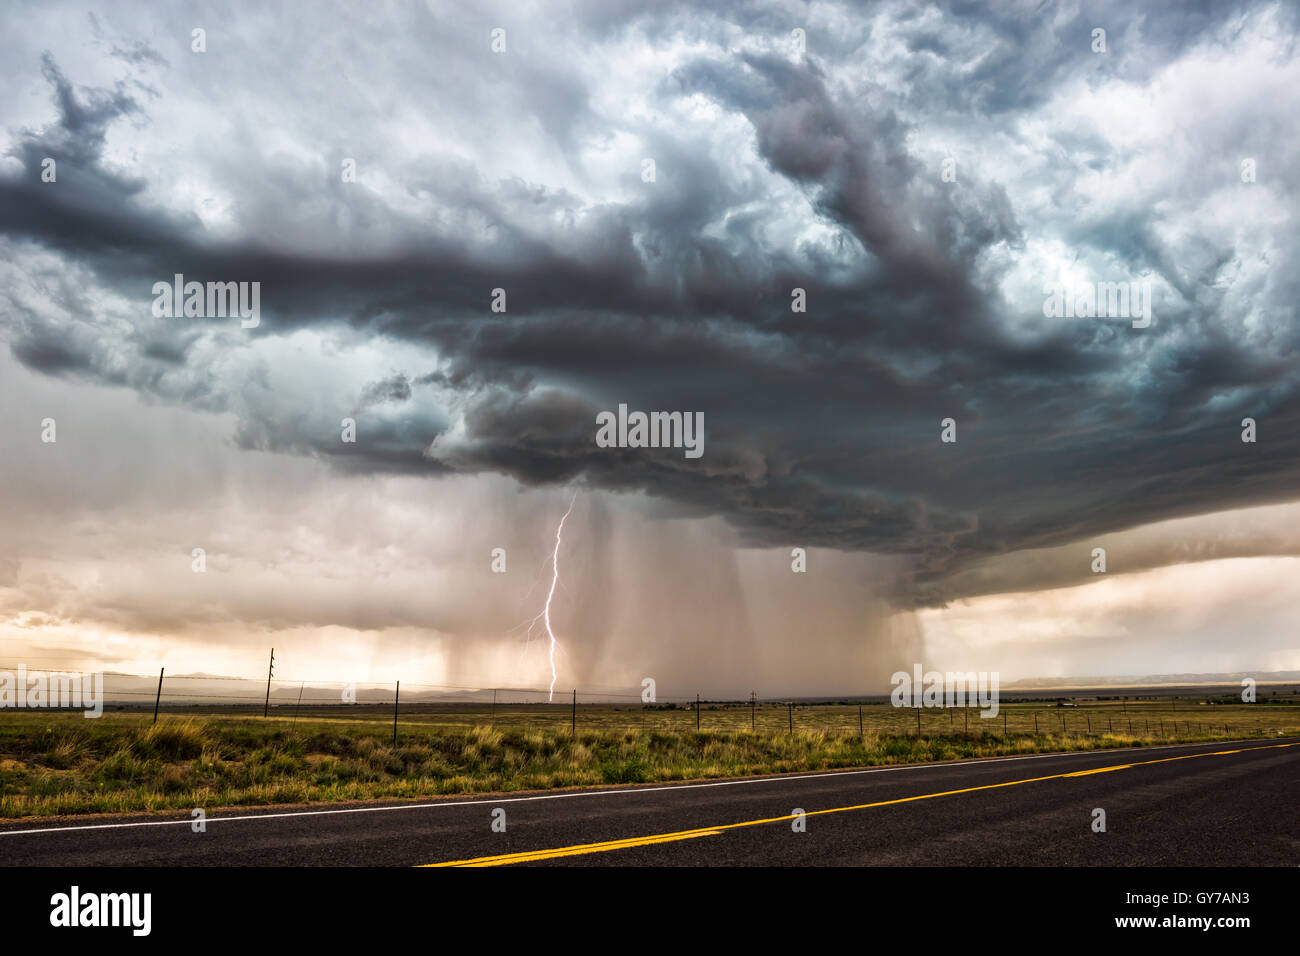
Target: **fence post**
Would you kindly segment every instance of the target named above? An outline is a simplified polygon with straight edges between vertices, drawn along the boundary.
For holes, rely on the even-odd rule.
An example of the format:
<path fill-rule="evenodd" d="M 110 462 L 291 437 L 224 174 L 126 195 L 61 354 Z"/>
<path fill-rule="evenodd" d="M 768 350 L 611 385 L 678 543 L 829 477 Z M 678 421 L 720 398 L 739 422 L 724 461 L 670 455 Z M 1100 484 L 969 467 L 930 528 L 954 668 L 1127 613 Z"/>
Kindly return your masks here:
<path fill-rule="evenodd" d="M 269 715 L 269 693 L 273 671 L 274 657 L 274 650 L 272 647 L 271 651 L 267 682 L 266 697 L 264 705 L 264 718 Z"/>
<path fill-rule="evenodd" d="M 160 672 L 155 705 L 155 709 L 153 717 L 153 723 L 156 724 L 158 716 L 163 676 L 165 668 L 160 668 Z"/>
<path fill-rule="evenodd" d="M 396 682 L 396 688 L 394 706 L 393 742 L 396 746 L 397 740 L 398 706 L 400 695 L 400 680 Z"/>
<path fill-rule="evenodd" d="M 863 723 L 863 717 L 862 706 L 860 703 L 858 708 L 859 724 L 859 730 L 860 736 L 864 736 Z"/>
<path fill-rule="evenodd" d="M 572 717 L 571 724 L 571 734 L 576 735 L 576 687 L 573 691 Z"/>
<path fill-rule="evenodd" d="M 1038 728 L 1037 711 L 1034 714 L 1034 720 L 1035 736 L 1037 736 L 1039 731 L 1038 732 Z"/>
<path fill-rule="evenodd" d="M 791 735 L 793 732 L 792 709 L 792 702 L 788 702 L 788 706 L 789 728 Z"/>
<path fill-rule="evenodd" d="M 697 692 L 696 708 L 697 724 L 697 733 L 700 729 L 700 696 Z"/>
<path fill-rule="evenodd" d="M 753 692 L 751 694 L 751 732 L 756 731 L 756 698 Z"/>

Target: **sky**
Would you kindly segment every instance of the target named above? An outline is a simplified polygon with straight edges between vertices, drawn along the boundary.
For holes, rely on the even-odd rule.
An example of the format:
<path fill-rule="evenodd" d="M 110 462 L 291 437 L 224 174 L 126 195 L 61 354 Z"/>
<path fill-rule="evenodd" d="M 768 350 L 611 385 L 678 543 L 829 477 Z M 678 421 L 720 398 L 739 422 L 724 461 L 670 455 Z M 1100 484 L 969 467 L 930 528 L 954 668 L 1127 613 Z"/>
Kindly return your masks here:
<path fill-rule="evenodd" d="M 571 688 L 635 695 L 650 676 L 663 696 L 879 693 L 900 668 L 998 671 L 1004 679 L 1300 669 L 1300 399 L 1297 10 L 1287 3 L 949 3 L 149 4 L 9 3 L 0 16 L 0 664 L 256 676 L 274 646 L 280 675 L 312 680 Z M 619 408 L 703 415 L 703 454 L 597 443 L 597 415 Z M 259 283 L 259 315 L 158 315 L 154 285 L 185 281 Z M 1054 314 L 1046 299 L 1105 282 L 1148 291 L 1146 316 Z M 536 623 L 554 580 L 555 669 Z M 571 508 L 554 565 L 556 527 Z"/>

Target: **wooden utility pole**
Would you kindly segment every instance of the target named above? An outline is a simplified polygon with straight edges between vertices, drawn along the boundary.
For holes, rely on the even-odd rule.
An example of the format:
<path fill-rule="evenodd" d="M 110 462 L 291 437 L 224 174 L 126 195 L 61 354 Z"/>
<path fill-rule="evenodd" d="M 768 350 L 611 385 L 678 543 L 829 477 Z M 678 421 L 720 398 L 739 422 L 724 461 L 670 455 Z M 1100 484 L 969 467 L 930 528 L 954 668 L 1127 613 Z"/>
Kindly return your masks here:
<path fill-rule="evenodd" d="M 576 687 L 573 691 L 572 717 L 571 722 L 571 733 L 576 735 Z"/>
<path fill-rule="evenodd" d="M 161 692 L 163 680 L 163 676 L 165 668 L 160 668 L 160 672 L 155 705 L 155 709 L 153 717 L 153 723 L 156 724 L 158 716 Z"/>
<path fill-rule="evenodd" d="M 393 744 L 396 745 L 397 741 L 398 709 L 400 694 L 400 679 L 396 684 L 394 707 L 393 740 Z"/>
<path fill-rule="evenodd" d="M 268 677 L 267 682 L 266 697 L 264 705 L 264 717 L 269 716 L 269 695 L 273 671 L 274 657 L 274 649 L 271 648 L 270 663 L 268 669 Z"/>
<path fill-rule="evenodd" d="M 756 692 L 751 690 L 750 700 L 751 704 L 751 730 L 752 732 L 756 730 Z"/>

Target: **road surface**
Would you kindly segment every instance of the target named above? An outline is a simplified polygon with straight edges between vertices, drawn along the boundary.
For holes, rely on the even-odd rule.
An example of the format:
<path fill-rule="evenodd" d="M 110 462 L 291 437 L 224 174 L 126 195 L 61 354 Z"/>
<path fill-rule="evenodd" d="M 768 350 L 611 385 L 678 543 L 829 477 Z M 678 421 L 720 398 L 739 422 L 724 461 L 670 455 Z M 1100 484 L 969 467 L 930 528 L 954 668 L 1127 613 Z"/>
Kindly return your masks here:
<path fill-rule="evenodd" d="M 690 783 L 424 802 L 208 814 L 205 832 L 194 832 L 189 815 L 0 824 L 0 864 L 7 866 L 411 866 L 440 864 L 626 866 L 846 865 L 979 866 L 1300 865 L 1300 738 L 1020 757 Z M 1105 832 L 1094 832 L 1095 809 L 1105 810 Z"/>

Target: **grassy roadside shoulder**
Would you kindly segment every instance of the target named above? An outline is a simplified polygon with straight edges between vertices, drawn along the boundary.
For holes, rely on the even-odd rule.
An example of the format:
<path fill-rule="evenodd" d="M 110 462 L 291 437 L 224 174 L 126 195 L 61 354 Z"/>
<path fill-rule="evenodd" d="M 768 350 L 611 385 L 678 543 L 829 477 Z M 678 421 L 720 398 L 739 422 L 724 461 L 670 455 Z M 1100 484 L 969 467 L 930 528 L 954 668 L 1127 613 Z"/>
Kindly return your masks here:
<path fill-rule="evenodd" d="M 1029 734 L 956 733 L 907 736 L 868 732 L 862 735 L 814 730 L 789 733 L 737 731 L 591 730 L 465 727 L 404 729 L 394 746 L 390 730 L 336 721 L 265 721 L 239 717 L 166 719 L 153 726 L 139 721 L 85 721 L 76 715 L 44 713 L 0 725 L 0 818 L 318 803 L 672 781 L 825 770 L 1032 753 L 1104 749 L 1226 739 L 1223 735 Z M 1256 736 L 1275 739 L 1283 729 L 1269 728 Z"/>

